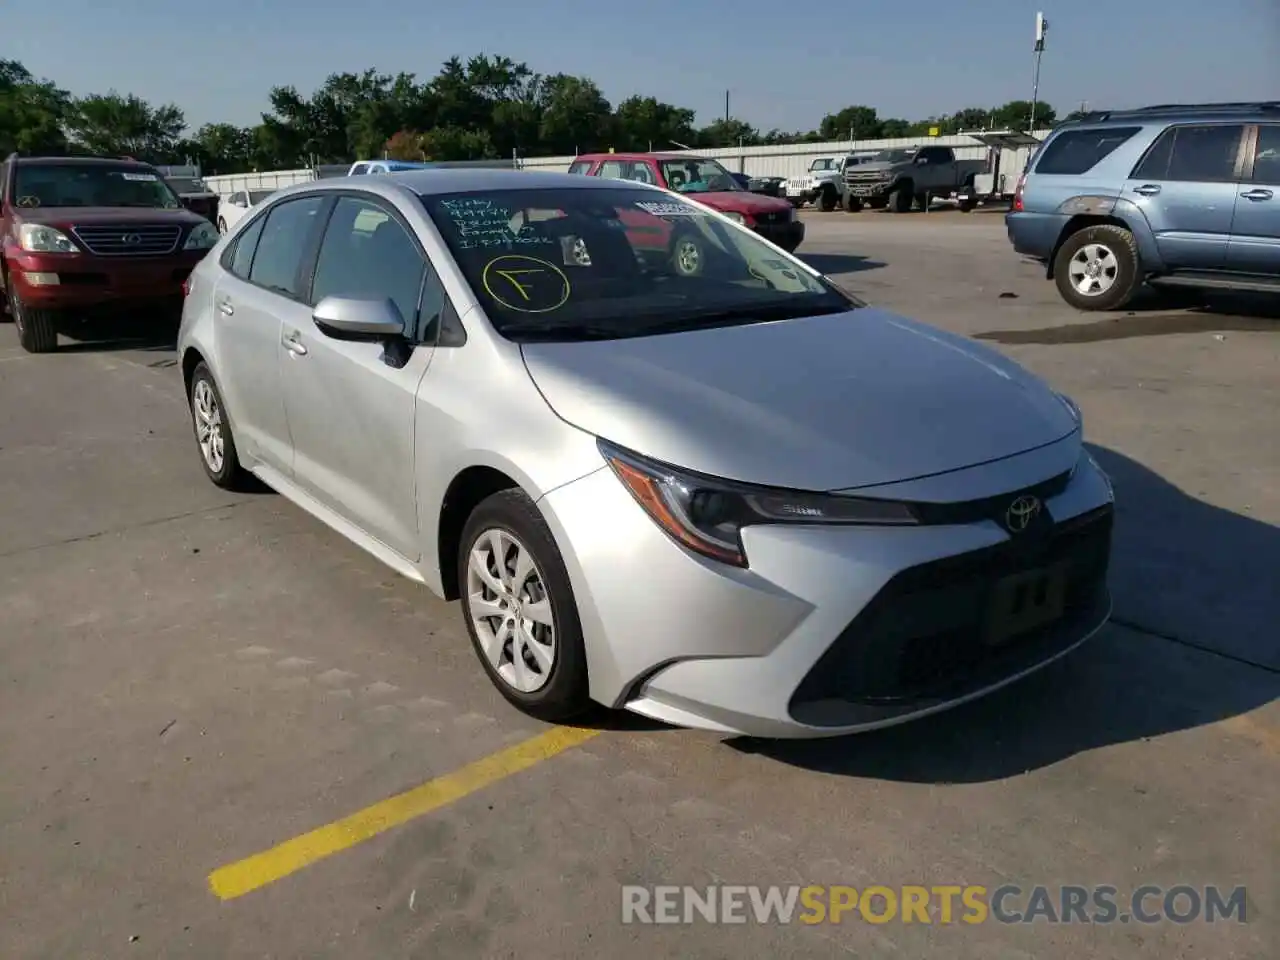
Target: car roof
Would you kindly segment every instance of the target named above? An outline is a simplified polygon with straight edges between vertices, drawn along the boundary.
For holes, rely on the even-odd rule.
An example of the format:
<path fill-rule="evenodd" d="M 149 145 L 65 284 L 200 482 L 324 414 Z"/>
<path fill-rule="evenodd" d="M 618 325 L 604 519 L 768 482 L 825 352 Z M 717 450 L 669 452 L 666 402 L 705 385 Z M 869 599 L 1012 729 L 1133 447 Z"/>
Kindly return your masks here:
<path fill-rule="evenodd" d="M 671 152 L 617 152 L 615 153 L 596 153 L 580 154 L 573 159 L 578 162 L 604 159 L 625 160 L 648 159 L 681 161 L 679 160 L 701 161 L 708 158 L 699 155 Z"/>
<path fill-rule="evenodd" d="M 1125 126 L 1153 124 L 1165 125 L 1174 123 L 1235 120 L 1242 123 L 1280 120 L 1280 101 L 1208 103 L 1202 104 L 1165 104 L 1125 110 L 1095 111 L 1059 125 L 1057 129 L 1076 129 L 1098 126 Z"/>
<path fill-rule="evenodd" d="M 509 170 L 486 168 L 437 168 L 433 169 L 399 171 L 375 177 L 331 178 L 299 184 L 279 190 L 280 196 L 312 191 L 322 192 L 361 189 L 382 194 L 384 185 L 392 190 L 403 188 L 423 197 L 473 191 L 555 189 L 658 189 L 644 184 L 591 177 L 558 172 Z"/>
<path fill-rule="evenodd" d="M 123 158 L 79 157 L 70 157 L 64 156 L 46 157 L 18 156 L 11 159 L 20 165 L 32 164 L 49 165 L 90 165 L 144 169 L 148 171 L 155 171 L 153 165 L 140 161 Z"/>

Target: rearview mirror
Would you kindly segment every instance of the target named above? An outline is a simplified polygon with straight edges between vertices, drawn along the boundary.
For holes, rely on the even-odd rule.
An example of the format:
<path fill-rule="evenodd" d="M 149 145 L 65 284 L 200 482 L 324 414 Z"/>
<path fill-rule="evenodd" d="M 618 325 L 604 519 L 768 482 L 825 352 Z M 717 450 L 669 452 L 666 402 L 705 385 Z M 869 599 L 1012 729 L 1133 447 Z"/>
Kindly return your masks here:
<path fill-rule="evenodd" d="M 330 296 L 321 300 L 313 309 L 313 320 L 321 332 L 336 339 L 357 340 L 383 340 L 404 336 L 405 322 L 394 302 L 388 298 L 365 298 Z"/>

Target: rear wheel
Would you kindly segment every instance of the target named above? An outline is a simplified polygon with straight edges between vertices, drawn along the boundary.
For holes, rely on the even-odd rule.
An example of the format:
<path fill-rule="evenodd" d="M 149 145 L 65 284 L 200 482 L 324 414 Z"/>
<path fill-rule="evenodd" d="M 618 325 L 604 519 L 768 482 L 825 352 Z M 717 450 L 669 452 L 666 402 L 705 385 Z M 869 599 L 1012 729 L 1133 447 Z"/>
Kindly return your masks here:
<path fill-rule="evenodd" d="M 192 376 L 189 399 L 195 436 L 204 470 L 211 481 L 222 489 L 235 490 L 245 489 L 250 476 L 241 466 L 230 424 L 226 416 L 221 395 L 206 364 L 202 362 L 196 366 Z"/>
<path fill-rule="evenodd" d="M 35 309 L 26 306 L 15 290 L 11 289 L 9 293 L 9 309 L 11 318 L 17 327 L 21 346 L 29 353 L 49 353 L 57 350 L 57 313 L 46 309 Z"/>
<path fill-rule="evenodd" d="M 475 651 L 492 682 L 509 702 L 530 715 L 551 722 L 564 722 L 580 714 L 590 706 L 585 649 L 575 601 L 565 566 L 547 525 L 533 501 L 520 490 L 504 490 L 478 504 L 464 526 L 457 563 L 463 611 Z"/>
<path fill-rule="evenodd" d="M 1060 294 L 1066 302 L 1080 310 L 1091 311 L 1117 310 L 1129 301 L 1139 285 L 1139 258 L 1136 241 L 1131 232 L 1119 226 L 1102 224 L 1080 230 L 1068 237 L 1059 250 L 1054 262 L 1054 279 Z"/>
<path fill-rule="evenodd" d="M 864 203 L 862 199 L 851 196 L 846 196 L 844 203 L 844 207 L 847 212 L 854 213 L 860 212 L 863 208 Z"/>

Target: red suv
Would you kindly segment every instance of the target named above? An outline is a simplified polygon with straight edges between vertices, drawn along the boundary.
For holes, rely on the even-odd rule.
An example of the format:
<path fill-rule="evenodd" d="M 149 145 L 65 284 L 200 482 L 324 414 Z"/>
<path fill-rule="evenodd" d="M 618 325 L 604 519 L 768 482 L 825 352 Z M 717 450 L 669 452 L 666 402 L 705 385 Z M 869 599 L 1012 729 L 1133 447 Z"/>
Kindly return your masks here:
<path fill-rule="evenodd" d="M 23 347 L 34 354 L 56 350 L 58 330 L 96 314 L 166 308 L 180 316 L 183 283 L 196 264 L 220 238 L 211 222 L 187 209 L 154 167 L 137 161 L 84 158 L 31 158 L 14 155 L 0 165 L 0 286 Z"/>
<path fill-rule="evenodd" d="M 714 160 L 679 154 L 644 153 L 580 154 L 567 172 L 635 181 L 656 185 L 690 197 L 742 223 L 766 239 L 789 252 L 794 252 L 805 238 L 805 224 L 796 219 L 794 210 L 786 200 L 764 196 L 744 190 L 723 166 Z"/>

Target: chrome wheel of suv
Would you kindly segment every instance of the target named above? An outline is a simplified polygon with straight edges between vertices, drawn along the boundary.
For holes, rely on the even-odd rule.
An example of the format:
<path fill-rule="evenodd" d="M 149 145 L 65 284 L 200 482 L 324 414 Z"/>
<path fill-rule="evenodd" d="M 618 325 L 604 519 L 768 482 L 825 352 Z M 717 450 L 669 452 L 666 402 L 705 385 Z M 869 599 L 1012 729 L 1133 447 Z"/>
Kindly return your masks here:
<path fill-rule="evenodd" d="M 1063 299 L 1078 309 L 1089 311 L 1113 310 L 1121 308 L 1130 298 L 1140 283 L 1139 260 L 1136 240 L 1128 230 L 1116 225 L 1103 224 L 1084 228 L 1066 238 L 1054 259 L 1054 280 Z"/>

